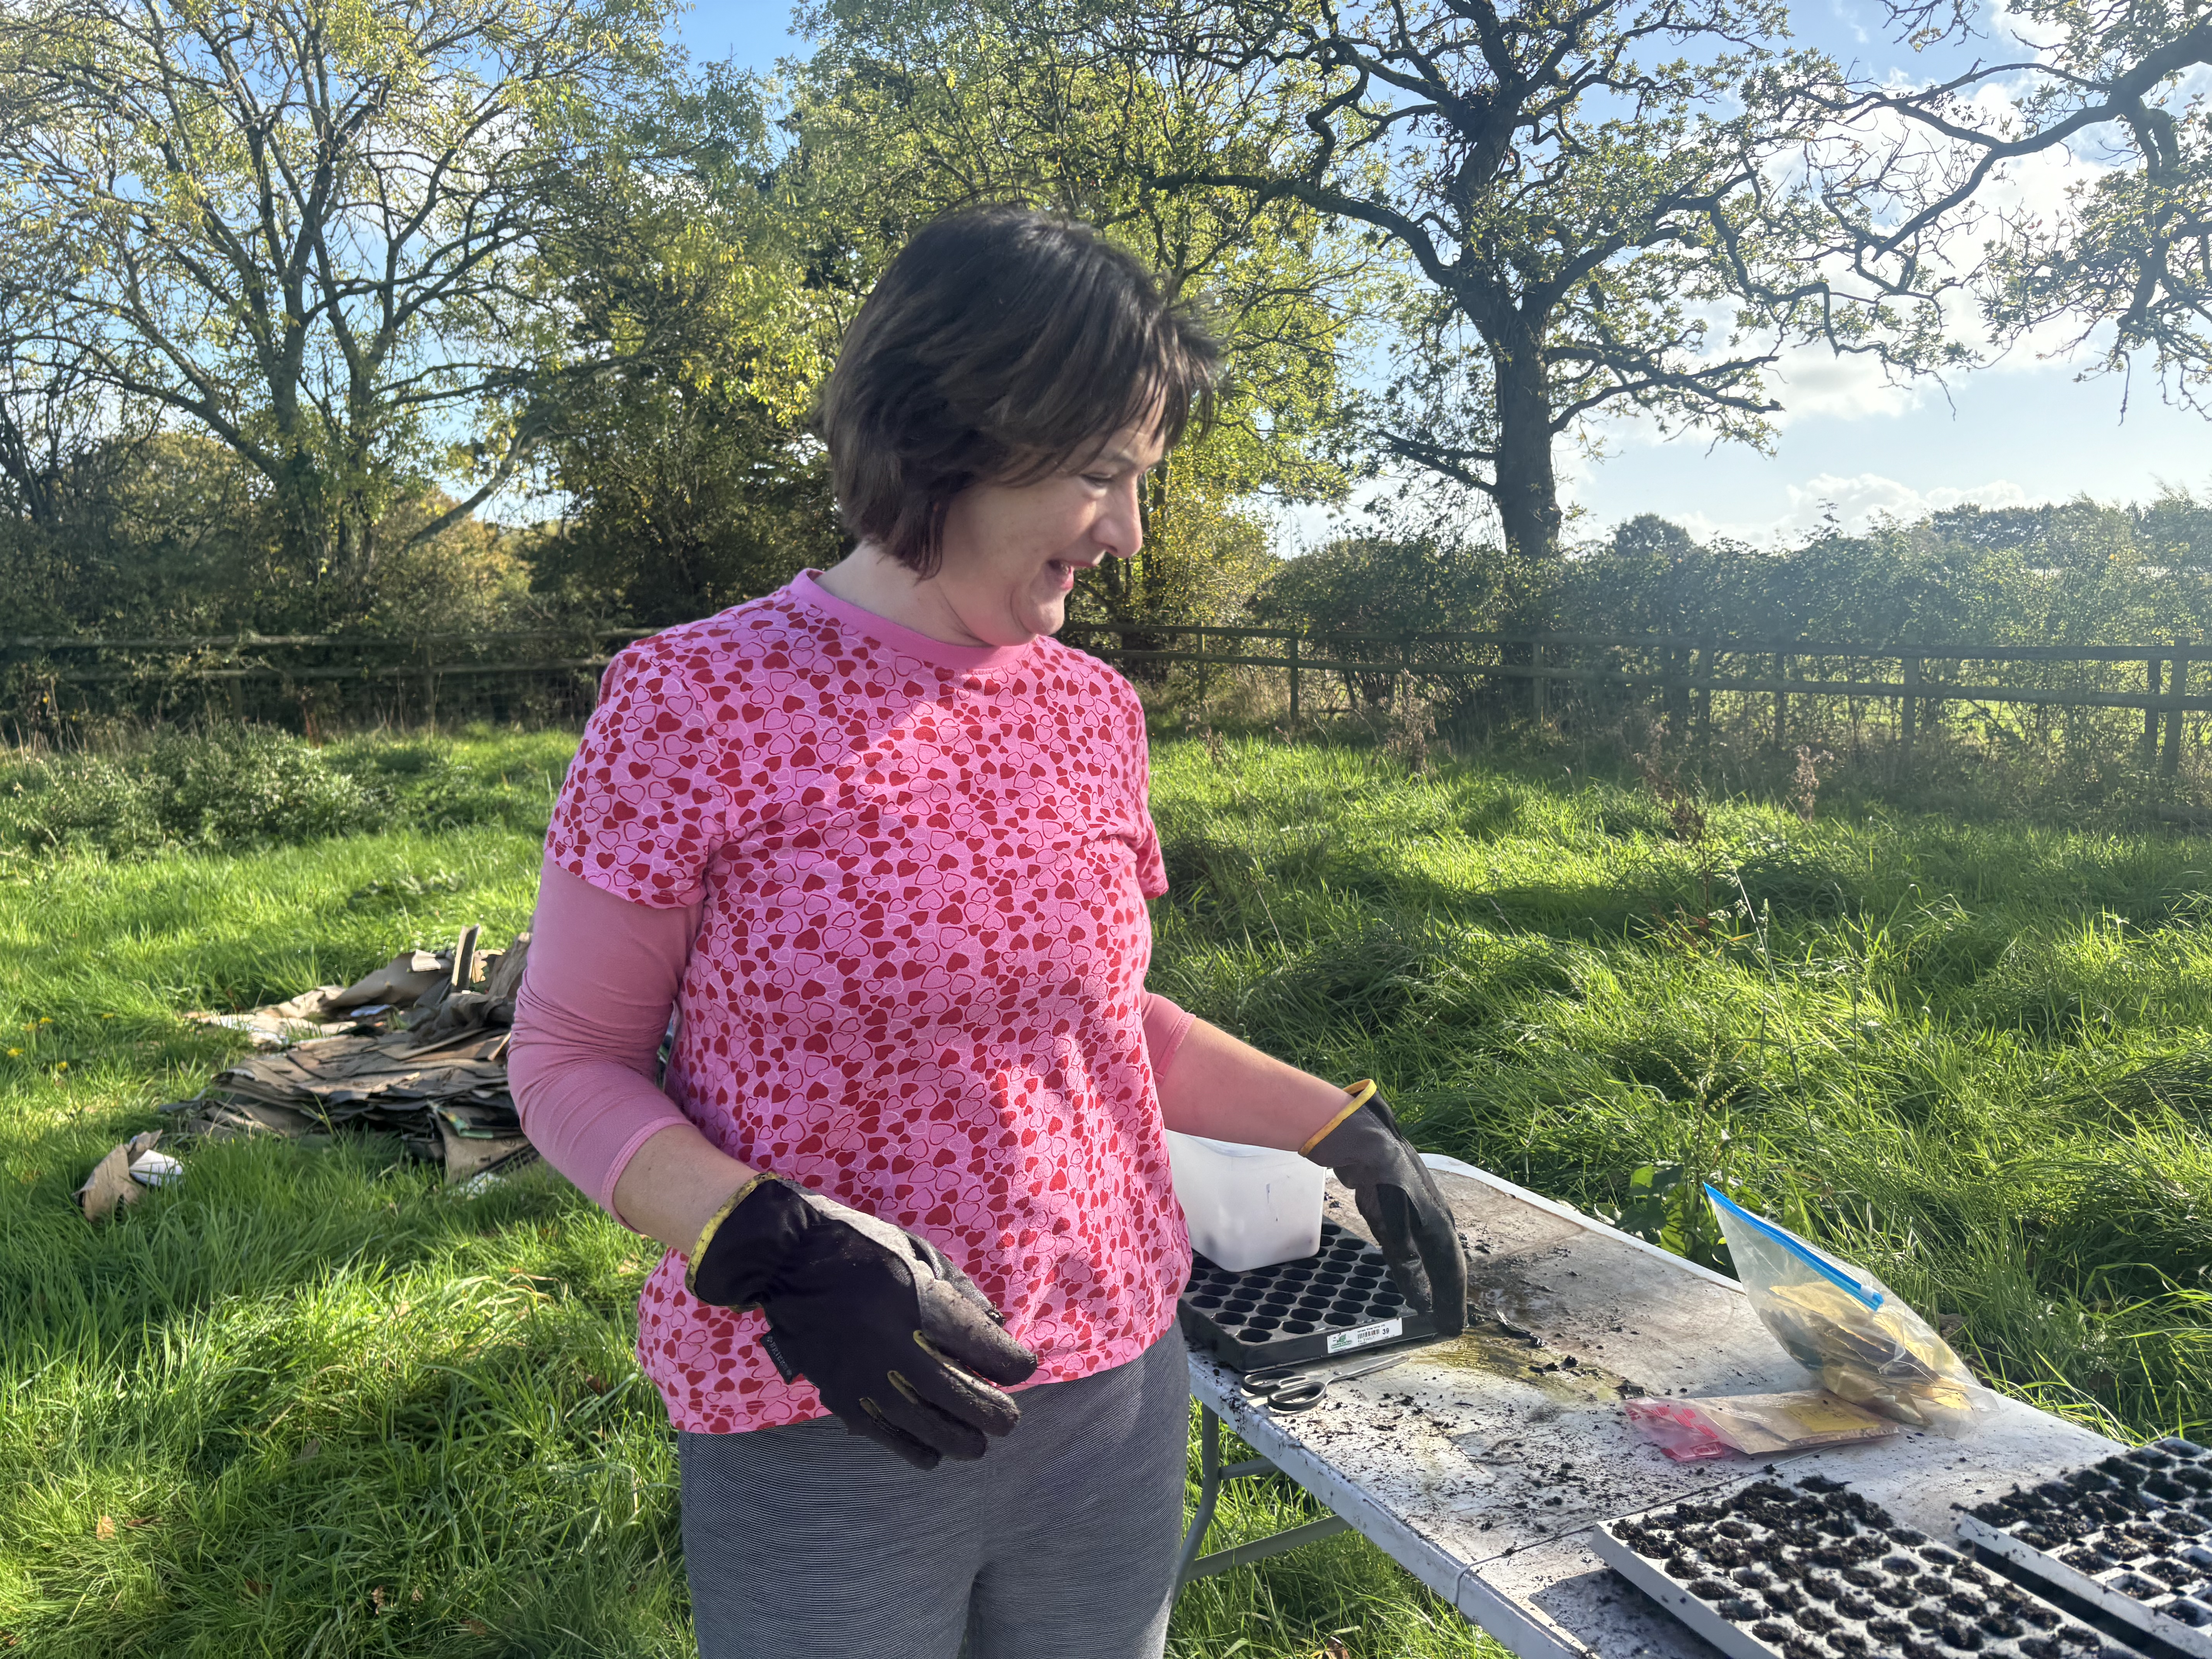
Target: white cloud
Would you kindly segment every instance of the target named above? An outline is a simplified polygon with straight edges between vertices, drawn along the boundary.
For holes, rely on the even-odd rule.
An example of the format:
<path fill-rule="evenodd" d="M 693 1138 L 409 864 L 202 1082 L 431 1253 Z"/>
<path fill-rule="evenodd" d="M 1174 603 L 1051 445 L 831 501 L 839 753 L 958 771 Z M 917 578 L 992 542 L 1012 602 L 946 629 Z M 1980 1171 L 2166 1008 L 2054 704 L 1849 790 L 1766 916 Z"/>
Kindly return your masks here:
<path fill-rule="evenodd" d="M 1823 345 L 1802 345 L 1785 350 L 1774 372 L 1775 397 L 1784 407 L 1771 419 L 1778 428 L 1795 419 L 1825 415 L 1848 420 L 1899 416 L 1919 410 L 1931 397 L 1941 395 L 1932 383 L 1887 374 L 1876 358 L 1863 355 L 1838 355 Z"/>
<path fill-rule="evenodd" d="M 2031 492 L 2010 480 L 2000 478 L 1971 487 L 1936 486 L 1923 490 L 1875 472 L 1848 476 L 1823 472 L 1785 487 L 1789 507 L 1780 517 L 1765 522 L 1721 520 L 1700 513 L 1679 514 L 1676 520 L 1700 540 L 1723 536 L 1761 546 L 1792 541 L 1820 527 L 1832 514 L 1847 533 L 1862 532 L 1886 517 L 1905 522 L 1969 502 L 1990 508 L 2028 504 Z"/>

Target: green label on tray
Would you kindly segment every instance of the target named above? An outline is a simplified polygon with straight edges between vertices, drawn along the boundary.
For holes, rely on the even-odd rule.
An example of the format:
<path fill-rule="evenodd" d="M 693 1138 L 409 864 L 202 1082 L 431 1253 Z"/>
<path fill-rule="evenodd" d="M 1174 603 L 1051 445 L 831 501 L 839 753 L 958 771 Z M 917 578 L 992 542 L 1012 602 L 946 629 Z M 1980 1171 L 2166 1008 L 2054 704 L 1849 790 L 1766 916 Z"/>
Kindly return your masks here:
<path fill-rule="evenodd" d="M 1328 1339 L 1328 1352 L 1333 1354 L 1370 1346 L 1401 1336 L 1403 1331 L 1402 1318 L 1392 1318 L 1346 1330 L 1331 1333 Z"/>

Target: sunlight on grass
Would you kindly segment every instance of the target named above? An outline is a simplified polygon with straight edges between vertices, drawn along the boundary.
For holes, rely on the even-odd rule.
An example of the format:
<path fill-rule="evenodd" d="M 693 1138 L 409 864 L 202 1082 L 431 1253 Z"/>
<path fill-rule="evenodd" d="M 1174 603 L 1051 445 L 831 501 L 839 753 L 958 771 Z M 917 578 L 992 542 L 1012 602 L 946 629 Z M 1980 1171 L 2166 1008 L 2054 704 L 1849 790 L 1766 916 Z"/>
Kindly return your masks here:
<path fill-rule="evenodd" d="M 300 784 L 301 822 L 246 842 L 222 816 L 186 820 L 189 790 L 122 801 L 131 833 L 102 839 L 83 784 L 49 770 L 25 792 L 81 790 L 70 845 L 41 843 L 18 796 L 0 841 L 0 1632 L 40 1655 L 682 1654 L 690 1651 L 666 1420 L 628 1354 L 647 1249 L 550 1176 L 458 1200 L 386 1143 L 198 1147 L 185 1182 L 92 1229 L 70 1196 L 97 1155 L 239 1052 L 233 1038 L 179 1024 L 184 1008 L 245 1006 L 353 975 L 478 920 L 499 939 L 527 919 L 544 816 L 568 740 L 541 735 L 333 745 L 319 762 L 358 792 Z M 1650 798 L 1608 781 L 1448 766 L 1424 777 L 1352 748 L 1217 741 L 1159 744 L 1155 801 L 1175 891 L 1156 908 L 1158 989 L 1324 1075 L 1380 1077 L 1428 1146 L 1466 1157 L 1564 1200 L 1613 1214 L 1640 1165 L 1723 1178 L 1890 1279 L 2002 1387 L 2119 1434 L 2212 1428 L 2212 971 L 2205 842 L 1860 811 L 1811 823 L 1754 802 L 1716 805 L 1702 846 L 1681 843 Z M 1365 1543 L 1343 1538 L 1194 1586 L 1179 1604 L 1170 1650 L 1182 1659 L 1308 1659 L 1332 1639 L 1363 1659 L 1498 1651 Z M 1208 1544 L 1220 1549 L 1318 1513 L 1286 1480 L 1232 1487 Z M 381 830 L 319 839 L 315 811 L 374 801 Z"/>

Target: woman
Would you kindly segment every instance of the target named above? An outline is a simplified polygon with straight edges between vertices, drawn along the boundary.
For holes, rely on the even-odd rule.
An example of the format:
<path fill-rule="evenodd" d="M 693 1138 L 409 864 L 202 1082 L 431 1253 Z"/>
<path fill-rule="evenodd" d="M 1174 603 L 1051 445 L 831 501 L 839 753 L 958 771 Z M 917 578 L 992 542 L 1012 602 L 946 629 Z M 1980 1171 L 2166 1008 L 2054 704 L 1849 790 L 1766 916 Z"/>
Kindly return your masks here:
<path fill-rule="evenodd" d="M 1140 546 L 1139 485 L 1211 393 L 1216 349 L 1129 258 L 1078 223 L 999 208 L 930 225 L 892 263 L 849 331 L 819 413 L 853 554 L 769 596 L 632 646 L 616 659 L 555 811 L 510 1066 L 526 1129 L 550 1161 L 625 1224 L 670 1247 L 642 1292 L 638 1352 L 678 1429 L 685 1555 L 702 1655 L 1129 1659 L 1163 1650 L 1186 1466 L 1187 1376 L 1174 1308 L 1190 1263 L 1163 1128 L 1306 1151 L 1352 1186 L 1410 1295 L 1454 1328 L 1463 1316 L 1465 1266 L 1447 1210 L 1370 1085 L 1353 1094 L 1263 1055 L 1142 989 L 1151 945 L 1146 901 L 1164 892 L 1139 702 L 1114 671 L 1051 640 L 1079 573 Z M 673 1008 L 677 1030 L 659 1086 L 655 1057 Z"/>

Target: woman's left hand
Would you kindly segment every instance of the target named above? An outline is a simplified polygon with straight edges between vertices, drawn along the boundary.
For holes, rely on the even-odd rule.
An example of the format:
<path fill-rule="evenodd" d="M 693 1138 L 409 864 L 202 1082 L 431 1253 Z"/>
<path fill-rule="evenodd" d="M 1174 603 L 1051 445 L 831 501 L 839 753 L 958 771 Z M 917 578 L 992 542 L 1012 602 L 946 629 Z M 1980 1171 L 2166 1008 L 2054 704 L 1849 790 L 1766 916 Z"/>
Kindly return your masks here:
<path fill-rule="evenodd" d="M 1353 1194 L 1356 1205 L 1385 1256 L 1394 1279 L 1410 1303 L 1431 1317 L 1438 1334 L 1455 1337 L 1465 1328 L 1468 1265 L 1452 1212 L 1431 1171 L 1400 1130 L 1387 1103 L 1370 1080 L 1353 1089 L 1350 1112 L 1302 1150 L 1304 1156 L 1330 1169 Z"/>
<path fill-rule="evenodd" d="M 1155 1057 L 1157 1089 L 1167 1128 L 1230 1141 L 1293 1150 L 1332 1170 L 1348 1188 L 1407 1300 L 1433 1318 L 1438 1333 L 1455 1336 L 1464 1328 L 1468 1270 L 1452 1212 L 1434 1179 L 1371 1082 L 1348 1091 L 1251 1047 L 1204 1020 L 1193 1020 L 1169 1053 Z"/>

